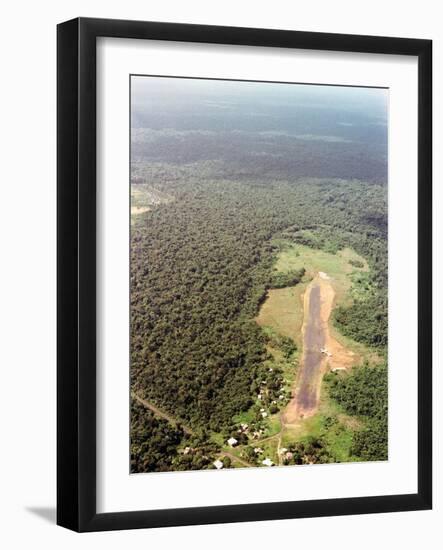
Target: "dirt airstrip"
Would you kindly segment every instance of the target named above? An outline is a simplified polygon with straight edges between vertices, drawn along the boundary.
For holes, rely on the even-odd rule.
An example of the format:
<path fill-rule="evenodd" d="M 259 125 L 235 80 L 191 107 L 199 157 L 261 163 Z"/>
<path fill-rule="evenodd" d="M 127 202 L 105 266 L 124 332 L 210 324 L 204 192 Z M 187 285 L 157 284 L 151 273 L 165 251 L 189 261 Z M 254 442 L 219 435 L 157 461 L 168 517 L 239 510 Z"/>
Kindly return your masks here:
<path fill-rule="evenodd" d="M 321 384 L 324 374 L 329 370 L 348 369 L 359 361 L 359 357 L 345 348 L 331 336 L 329 328 L 330 315 L 334 302 L 335 292 L 327 273 L 319 272 L 307 287 L 303 297 L 304 317 L 302 329 L 303 343 L 303 354 L 300 368 L 295 385 L 292 398 L 281 417 L 283 425 L 296 425 L 302 418 L 306 418 L 316 413 L 319 405 Z"/>

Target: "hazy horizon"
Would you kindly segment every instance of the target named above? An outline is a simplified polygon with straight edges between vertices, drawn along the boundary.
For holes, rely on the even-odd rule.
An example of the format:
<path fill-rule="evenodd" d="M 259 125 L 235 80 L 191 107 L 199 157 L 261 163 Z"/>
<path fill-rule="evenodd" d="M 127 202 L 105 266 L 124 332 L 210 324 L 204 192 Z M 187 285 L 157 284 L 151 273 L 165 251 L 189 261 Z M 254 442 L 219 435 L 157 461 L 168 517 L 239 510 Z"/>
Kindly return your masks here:
<path fill-rule="evenodd" d="M 269 160 L 273 159 L 273 174 L 284 172 L 285 177 L 311 175 L 365 179 L 387 180 L 388 103 L 389 89 L 318 85 L 140 76 L 132 76 L 131 81 L 131 136 L 133 160 L 186 163 L 202 160 L 224 160 L 231 164 L 241 160 L 244 166 L 253 164 L 265 173 L 272 169 Z M 310 166 L 300 171 L 299 158 Z M 324 170 L 318 170 L 321 165 L 325 166 Z M 309 163 L 311 157 L 315 163 Z"/>

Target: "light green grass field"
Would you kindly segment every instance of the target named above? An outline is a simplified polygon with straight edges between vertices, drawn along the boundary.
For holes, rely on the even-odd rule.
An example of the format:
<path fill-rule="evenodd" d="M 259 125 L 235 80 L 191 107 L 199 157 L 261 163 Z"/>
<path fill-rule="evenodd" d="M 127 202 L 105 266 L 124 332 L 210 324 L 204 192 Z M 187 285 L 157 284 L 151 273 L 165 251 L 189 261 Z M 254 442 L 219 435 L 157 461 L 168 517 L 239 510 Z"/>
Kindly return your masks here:
<path fill-rule="evenodd" d="M 334 254 L 302 245 L 298 244 L 293 244 L 282 251 L 279 255 L 276 263 L 274 269 L 278 272 L 286 273 L 293 270 L 298 270 L 304 267 L 306 271 L 306 278 L 311 279 L 320 271 L 324 272 L 332 279 L 331 282 L 336 292 L 336 299 L 337 303 L 343 304 L 350 301 L 349 292 L 352 282 L 351 274 L 363 271 L 368 271 L 368 265 L 366 261 L 354 251 L 348 248 L 342 250 Z M 359 261 L 363 264 L 364 268 L 356 268 L 350 264 L 350 260 Z"/>
<path fill-rule="evenodd" d="M 349 305 L 352 300 L 350 292 L 353 277 L 360 272 L 366 272 L 368 268 L 367 262 L 360 256 L 350 249 L 345 249 L 333 254 L 302 245 L 286 243 L 279 255 L 274 268 L 276 272 L 284 273 L 305 268 L 306 274 L 302 282 L 294 287 L 269 290 L 267 299 L 262 306 L 257 319 L 258 324 L 264 327 L 270 327 L 280 334 L 291 337 L 301 348 L 301 329 L 303 322 L 303 294 L 310 281 L 319 271 L 325 272 L 331 279 L 331 283 L 336 293 L 335 304 Z M 350 259 L 362 262 L 364 268 L 356 268 L 349 263 Z"/>
<path fill-rule="evenodd" d="M 295 441 L 302 441 L 309 437 L 322 438 L 327 442 L 330 452 L 336 457 L 339 462 L 352 460 L 350 452 L 353 440 L 353 433 L 362 427 L 357 419 L 345 414 L 340 407 L 327 396 L 326 388 L 323 387 L 319 410 L 315 415 L 300 422 L 298 427 L 286 428 L 282 435 L 282 447 L 288 446 Z"/>

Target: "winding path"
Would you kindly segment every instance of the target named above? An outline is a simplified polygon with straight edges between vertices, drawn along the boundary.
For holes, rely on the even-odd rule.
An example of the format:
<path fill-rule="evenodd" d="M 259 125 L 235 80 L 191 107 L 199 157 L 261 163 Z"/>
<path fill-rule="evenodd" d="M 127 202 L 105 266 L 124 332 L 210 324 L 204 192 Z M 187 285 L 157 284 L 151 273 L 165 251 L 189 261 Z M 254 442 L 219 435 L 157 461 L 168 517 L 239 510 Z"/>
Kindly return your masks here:
<path fill-rule="evenodd" d="M 180 425 L 185 433 L 189 435 L 194 435 L 194 431 L 189 427 L 185 425 L 180 421 L 177 420 L 173 417 L 162 411 L 157 407 L 142 398 L 133 391 L 131 391 L 131 397 L 147 408 L 157 416 L 167 421 L 171 424 L 176 425 Z"/>
<path fill-rule="evenodd" d="M 157 416 L 167 421 L 171 424 L 176 426 L 180 425 L 185 433 L 189 435 L 194 435 L 195 433 L 192 429 L 176 419 L 170 415 L 160 410 L 159 408 L 142 398 L 133 391 L 131 391 L 131 397 L 137 401 L 152 412 Z M 223 456 L 228 456 L 231 460 L 236 461 L 245 467 L 253 467 L 255 466 L 231 453 L 228 451 L 222 451 L 219 453 Z"/>

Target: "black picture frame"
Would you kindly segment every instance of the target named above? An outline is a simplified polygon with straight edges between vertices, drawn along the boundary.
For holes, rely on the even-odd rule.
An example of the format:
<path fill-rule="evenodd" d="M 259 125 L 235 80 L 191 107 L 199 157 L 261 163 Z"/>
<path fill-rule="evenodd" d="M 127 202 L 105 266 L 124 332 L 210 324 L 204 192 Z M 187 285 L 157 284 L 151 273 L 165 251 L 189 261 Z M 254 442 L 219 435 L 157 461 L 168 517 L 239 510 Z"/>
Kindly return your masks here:
<path fill-rule="evenodd" d="M 57 194 L 57 272 L 57 365 L 57 524 L 79 532 L 296 518 L 430 509 L 432 505 L 432 210 L 432 44 L 431 40 L 348 35 L 135 21 L 78 18 L 57 25 L 57 59 Z M 251 504 L 112 513 L 96 513 L 96 252 L 96 41 L 98 37 L 130 38 L 217 44 L 257 46 L 350 52 L 409 55 L 418 57 L 418 358 L 418 489 L 417 494 Z"/>

